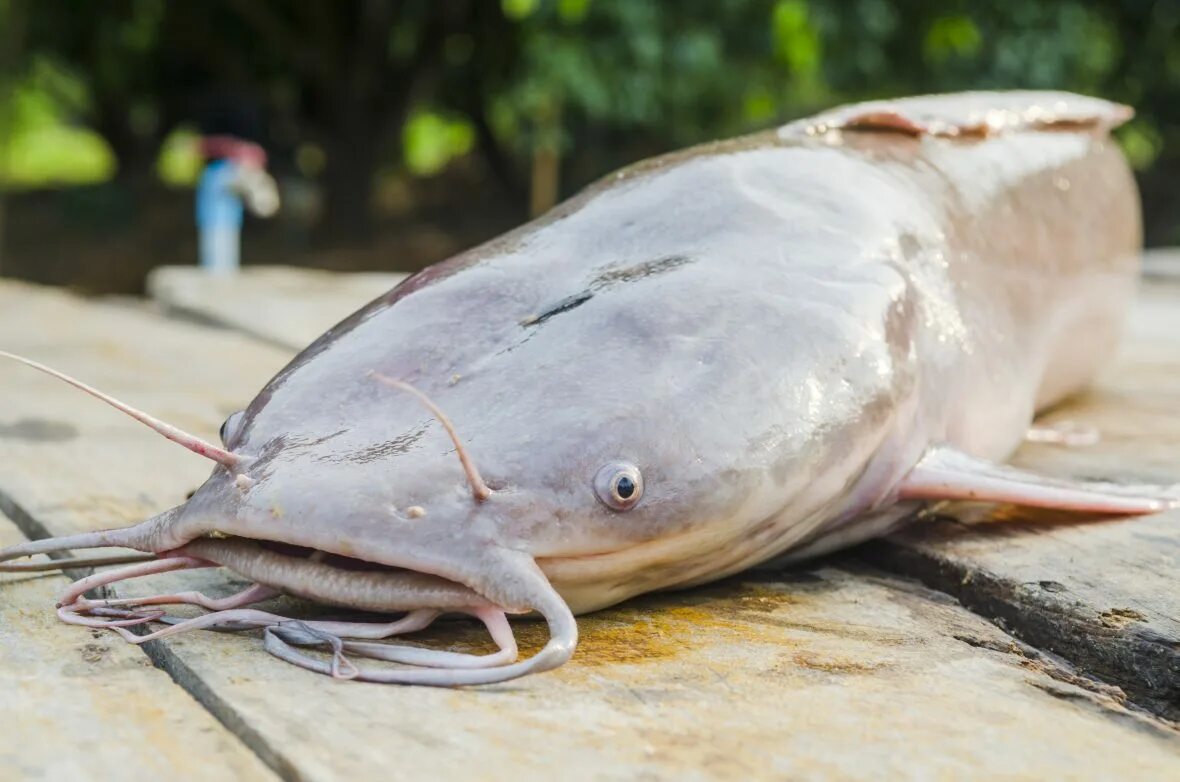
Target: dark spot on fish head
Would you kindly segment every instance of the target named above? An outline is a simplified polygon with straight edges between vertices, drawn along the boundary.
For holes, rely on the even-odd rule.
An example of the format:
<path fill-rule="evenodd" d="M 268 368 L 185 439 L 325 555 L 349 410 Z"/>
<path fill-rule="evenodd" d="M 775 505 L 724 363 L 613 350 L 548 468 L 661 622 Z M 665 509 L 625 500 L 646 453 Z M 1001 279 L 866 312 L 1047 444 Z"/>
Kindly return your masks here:
<path fill-rule="evenodd" d="M 589 291 L 583 291 L 576 294 L 569 296 L 554 303 L 545 308 L 541 313 L 527 316 L 520 321 L 520 325 L 524 327 L 536 326 L 557 315 L 574 309 L 590 300 L 594 294 Z"/>
<path fill-rule="evenodd" d="M 683 255 L 671 255 L 634 265 L 609 267 L 599 273 L 590 283 L 587 289 L 580 291 L 550 304 L 538 312 L 527 315 L 519 321 L 521 326 L 526 328 L 536 326 L 557 315 L 568 312 L 588 302 L 596 293 L 618 285 L 638 281 L 668 272 L 690 263 L 692 259 Z"/>
<path fill-rule="evenodd" d="M 79 434 L 77 428 L 69 423 L 35 418 L 24 418 L 11 423 L 0 423 L 0 438 L 15 439 L 37 442 L 62 442 L 77 438 Z"/>
<path fill-rule="evenodd" d="M 320 461 L 349 462 L 362 464 L 380 460 L 384 458 L 406 454 L 415 448 L 428 428 L 422 427 L 415 430 L 407 432 L 391 440 L 337 455 L 316 457 Z"/>
<path fill-rule="evenodd" d="M 666 273 L 691 263 L 693 259 L 684 255 L 670 255 L 629 266 L 618 266 L 605 269 L 593 281 L 590 286 L 590 290 L 599 290 L 614 285 L 638 281 Z"/>

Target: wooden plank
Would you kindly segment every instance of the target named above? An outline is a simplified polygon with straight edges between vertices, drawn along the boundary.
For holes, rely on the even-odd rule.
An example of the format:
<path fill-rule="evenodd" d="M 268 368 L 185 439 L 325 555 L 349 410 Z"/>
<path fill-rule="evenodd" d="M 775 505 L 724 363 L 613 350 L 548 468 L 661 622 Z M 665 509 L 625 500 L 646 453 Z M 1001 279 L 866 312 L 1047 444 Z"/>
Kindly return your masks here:
<path fill-rule="evenodd" d="M 1180 774 L 1180 742 L 1173 727 L 1123 705 L 1119 692 L 1076 677 L 1066 666 L 1017 645 L 1000 630 L 935 593 L 875 573 L 830 567 L 809 573 L 747 579 L 680 594 L 650 596 L 582 620 L 583 640 L 573 663 L 553 672 L 498 686 L 458 691 L 338 683 L 279 663 L 262 652 L 257 635 L 200 634 L 151 645 L 150 654 L 282 775 L 299 779 L 418 778 L 431 774 L 509 780 L 556 771 L 571 779 L 706 778 L 1050 777 L 1128 775 L 1162 778 Z M 124 309 L 118 312 L 27 287 L 0 286 L 0 329 L 13 349 L 31 353 L 53 349 L 65 368 L 101 378 L 113 391 L 145 398 L 205 433 L 216 427 L 227 394 L 281 358 L 255 344 Z M 72 438 L 29 445 L 0 469 L 0 493 L 28 512 L 30 522 L 57 532 L 139 515 L 180 498 L 194 478 L 187 467 L 156 456 L 152 470 L 125 451 L 156 446 L 116 439 L 131 424 L 97 420 L 75 399 L 37 431 L 73 426 Z M 29 407 L 52 402 L 50 381 L 8 376 L 0 389 L 0 425 L 27 432 Z M 222 573 L 204 572 L 162 576 L 136 589 L 200 588 L 223 595 L 235 587 Z M 97 345 L 119 344 L 126 334 L 149 334 L 133 365 L 112 366 Z M 479 634 L 462 623 L 424 635 L 433 644 L 475 645 Z M 541 643 L 541 627 L 525 624 L 519 628 L 526 651 Z M 122 474 L 131 462 L 144 468 L 145 493 Z M 102 506 L 65 502 L 63 498 L 103 496 Z M 242 370 L 227 378 L 217 362 Z"/>
<path fill-rule="evenodd" d="M 91 632 L 59 624 L 50 608 L 68 580 L 60 575 L 0 574 L 0 726 L 0 768 L 5 779 L 156 780 L 163 778 L 204 780 L 276 778 L 261 761 L 162 671 L 154 668 L 140 651 L 103 632 Z M 10 520 L 0 514 L 0 545 L 11 545 L 25 539 Z"/>
<path fill-rule="evenodd" d="M 1180 716 L 1180 511 L 1146 518 L 1082 523 L 1073 515 L 957 502 L 938 509 L 940 520 L 915 526 L 871 549 L 873 560 L 957 596 L 964 604 L 985 615 L 1000 620 L 1017 635 L 1035 646 L 1063 655 L 1081 668 L 1125 689 L 1135 701 L 1176 721 Z M 1094 445 L 1079 448 L 1028 443 L 1012 460 L 1018 465 L 1053 475 L 1127 482 L 1177 483 L 1180 472 L 1180 285 L 1146 285 L 1131 319 L 1121 355 L 1089 392 L 1052 412 L 1045 421 L 1071 421 L 1096 428 L 1102 439 Z"/>
<path fill-rule="evenodd" d="M 167 312 L 234 329 L 274 344 L 296 350 L 309 344 L 322 333 L 369 301 L 390 290 L 407 275 L 399 273 L 364 273 L 340 274 L 314 269 L 276 266 L 248 266 L 233 276 L 215 276 L 191 266 L 159 267 L 148 278 L 148 294 Z"/>

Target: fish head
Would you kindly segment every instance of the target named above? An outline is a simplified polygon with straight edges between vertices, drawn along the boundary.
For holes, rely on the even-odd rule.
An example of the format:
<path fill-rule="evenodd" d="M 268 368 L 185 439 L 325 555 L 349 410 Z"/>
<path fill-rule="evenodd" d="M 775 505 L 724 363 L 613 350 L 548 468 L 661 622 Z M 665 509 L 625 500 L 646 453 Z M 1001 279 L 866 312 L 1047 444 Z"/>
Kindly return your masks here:
<path fill-rule="evenodd" d="M 246 410 L 229 418 L 224 428 L 226 446 L 246 460 L 239 476 L 221 470 L 190 502 L 193 513 L 222 520 L 226 534 L 264 537 L 460 581 L 502 603 L 507 599 L 486 562 L 496 552 L 520 553 L 536 563 L 576 611 L 598 608 L 651 589 L 695 583 L 744 568 L 792 540 L 782 526 L 807 519 L 841 493 L 882 423 L 892 383 L 861 355 L 850 369 L 833 351 L 854 341 L 828 324 L 802 322 L 775 297 L 737 289 L 746 283 L 717 276 L 717 264 L 697 263 L 703 250 L 674 245 L 626 262 L 626 249 L 607 248 L 593 274 L 563 287 L 537 289 L 528 247 L 425 282 L 413 280 L 336 328 L 279 374 Z M 479 498 L 439 412 L 444 413 L 490 493 Z M 770 338 L 782 348 L 779 368 L 759 361 Z M 438 409 L 386 381 L 406 380 Z"/>

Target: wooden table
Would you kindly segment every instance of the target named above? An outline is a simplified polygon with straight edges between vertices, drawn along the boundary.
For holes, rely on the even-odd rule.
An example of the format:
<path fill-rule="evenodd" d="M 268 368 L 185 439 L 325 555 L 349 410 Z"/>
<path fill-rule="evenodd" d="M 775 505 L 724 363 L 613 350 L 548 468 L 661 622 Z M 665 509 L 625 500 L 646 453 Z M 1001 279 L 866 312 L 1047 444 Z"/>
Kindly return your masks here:
<path fill-rule="evenodd" d="M 468 691 L 335 682 L 282 664 L 265 653 L 256 634 L 194 634 L 134 648 L 111 635 L 58 624 L 51 609 L 64 577 L 0 577 L 0 778 L 109 779 L 270 778 L 321 780 L 478 779 L 913 779 L 1180 778 L 1180 513 L 1131 521 L 1068 523 L 1060 517 L 957 503 L 894 538 L 799 569 L 740 578 L 683 593 L 645 597 L 580 620 L 583 637 L 574 661 L 554 672 Z M 209 438 L 297 349 L 339 318 L 391 285 L 392 278 L 277 269 L 249 270 L 233 284 L 204 278 L 191 269 L 168 269 L 152 279 L 155 303 L 93 301 L 14 282 L 0 282 L 0 346 L 41 359 Z M 0 369 L 0 543 L 125 523 L 180 502 L 209 472 L 205 463 L 62 385 L 14 364 Z M 1092 392 L 1051 416 L 1096 424 L 1101 443 L 1085 448 L 1027 446 L 1016 461 L 1056 474 L 1172 482 L 1180 472 L 1180 288 L 1156 283 L 1143 291 L 1126 348 Z M 226 595 L 237 585 L 222 572 L 158 576 L 145 588 L 198 587 Z M 480 634 L 461 625 L 437 631 L 449 638 Z M 526 645 L 541 629 L 525 624 L 520 631 Z"/>

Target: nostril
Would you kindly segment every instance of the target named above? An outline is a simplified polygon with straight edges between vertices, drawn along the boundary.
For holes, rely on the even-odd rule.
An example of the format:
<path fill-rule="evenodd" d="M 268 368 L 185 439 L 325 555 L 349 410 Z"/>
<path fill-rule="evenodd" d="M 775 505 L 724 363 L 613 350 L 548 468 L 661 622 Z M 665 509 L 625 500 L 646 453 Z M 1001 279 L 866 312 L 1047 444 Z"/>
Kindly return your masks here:
<path fill-rule="evenodd" d="M 492 478 L 494 479 L 485 479 L 484 484 L 492 491 L 501 491 L 507 487 L 506 481 Z"/>

